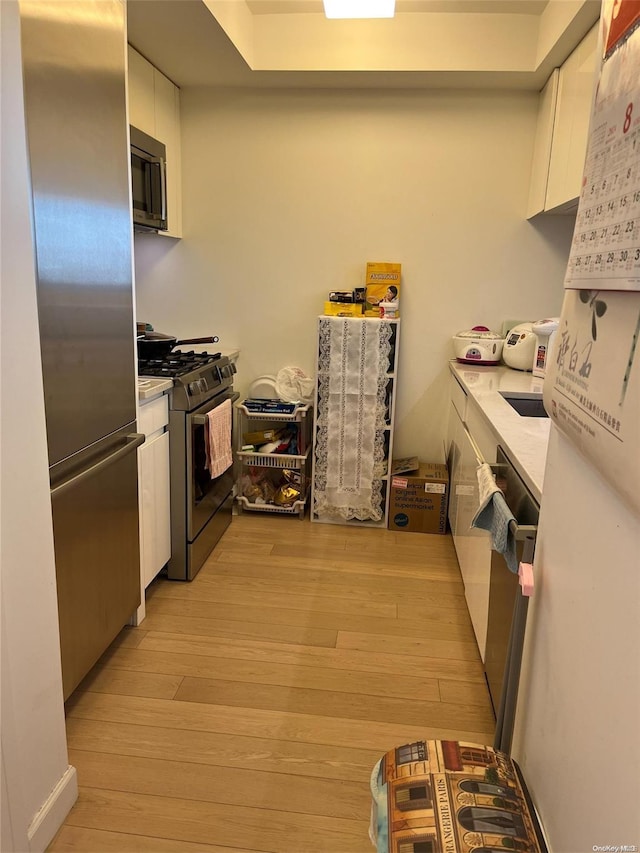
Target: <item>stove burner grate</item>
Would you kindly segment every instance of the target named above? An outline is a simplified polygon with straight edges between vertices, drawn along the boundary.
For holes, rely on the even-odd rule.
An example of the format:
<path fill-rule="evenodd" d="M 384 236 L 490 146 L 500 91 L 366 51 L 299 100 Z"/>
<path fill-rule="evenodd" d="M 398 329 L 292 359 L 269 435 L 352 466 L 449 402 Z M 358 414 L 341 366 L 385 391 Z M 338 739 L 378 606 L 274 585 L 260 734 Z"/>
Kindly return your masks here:
<path fill-rule="evenodd" d="M 138 359 L 138 375 L 171 378 L 176 378 L 212 364 L 221 358 L 221 353 L 212 354 L 204 352 L 197 353 L 193 351 L 185 352 L 178 350 L 171 352 L 166 358 L 154 358 Z"/>

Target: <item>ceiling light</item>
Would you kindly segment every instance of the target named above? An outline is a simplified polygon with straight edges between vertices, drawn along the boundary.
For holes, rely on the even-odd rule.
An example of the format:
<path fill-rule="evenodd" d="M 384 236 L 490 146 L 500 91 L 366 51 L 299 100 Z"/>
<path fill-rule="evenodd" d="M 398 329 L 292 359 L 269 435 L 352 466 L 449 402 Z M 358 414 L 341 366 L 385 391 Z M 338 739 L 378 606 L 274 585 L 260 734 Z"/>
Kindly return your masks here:
<path fill-rule="evenodd" d="M 395 4 L 395 0 L 323 0 L 325 13 L 326 17 L 331 19 L 362 18 L 391 18 L 394 16 Z"/>

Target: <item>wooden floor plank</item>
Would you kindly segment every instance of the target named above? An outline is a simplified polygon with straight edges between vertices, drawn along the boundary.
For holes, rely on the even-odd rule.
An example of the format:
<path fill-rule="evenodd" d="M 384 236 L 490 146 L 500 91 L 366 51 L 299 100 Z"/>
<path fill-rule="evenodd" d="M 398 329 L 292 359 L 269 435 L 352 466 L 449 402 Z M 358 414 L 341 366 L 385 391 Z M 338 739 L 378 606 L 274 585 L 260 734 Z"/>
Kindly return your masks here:
<path fill-rule="evenodd" d="M 113 653 L 102 665 L 103 675 L 103 686 L 97 689 L 104 693 L 104 672 L 106 668 L 123 678 L 122 670 L 133 671 L 131 682 L 135 685 L 139 674 L 160 673 L 172 673 L 176 678 L 176 691 L 183 676 L 213 678 L 257 684 L 268 684 L 286 687 L 303 687 L 337 692 L 356 693 L 372 696 L 390 696 L 401 698 L 439 701 L 441 697 L 437 679 L 415 675 L 411 676 L 365 672 L 355 672 L 339 669 L 299 666 L 297 662 L 286 664 L 250 661 L 171 652 L 121 648 Z M 146 695 L 136 691 L 135 695 Z M 175 691 L 167 698 L 173 698 Z"/>
<path fill-rule="evenodd" d="M 267 615 L 271 626 L 278 625 L 309 629 L 316 628 L 338 631 L 345 630 L 391 636 L 475 640 L 469 621 L 429 620 L 417 620 L 377 617 L 319 611 L 308 612 L 289 608 L 270 608 L 266 615 L 264 607 L 226 604 L 205 600 L 160 597 L 155 601 L 154 615 L 180 617 L 190 619 L 212 619 L 219 625 L 233 621 L 244 624 L 251 623 L 263 624 Z"/>
<path fill-rule="evenodd" d="M 240 584 L 256 591 L 276 591 L 280 588 L 303 594 L 315 594 L 385 602 L 420 601 L 424 603 L 458 608 L 465 605 L 463 583 L 433 581 L 428 578 L 377 576 L 365 573 L 356 574 L 325 567 L 319 570 L 309 566 L 285 567 L 280 560 L 268 565 L 262 559 L 259 564 L 232 561 L 217 563 L 199 580 L 199 584 L 220 584 L 226 578 L 232 587 Z"/>
<path fill-rule="evenodd" d="M 190 600 L 215 602 L 219 604 L 231 604 L 252 607 L 284 608 L 299 610 L 307 614 L 321 612 L 338 613 L 374 617 L 397 618 L 397 606 L 394 602 L 382 601 L 366 601 L 335 596 L 323 596 L 316 594 L 296 594 L 286 587 L 273 592 L 263 590 L 256 592 L 247 589 L 245 584 L 236 582 L 228 586 L 220 577 L 215 584 L 177 584 L 161 579 L 154 583 L 147 600 L 159 598 L 169 598 L 173 600 Z M 468 623 L 468 613 L 464 612 L 463 617 Z"/>
<path fill-rule="evenodd" d="M 81 686 L 82 690 L 107 693 L 154 698 L 173 699 L 182 680 L 182 675 L 168 674 L 164 671 L 157 673 L 147 671 L 137 672 L 133 678 L 130 672 L 106 667 L 104 659 L 95 666 L 85 678 Z M 126 646 L 121 646 L 122 652 L 136 650 Z"/>
<path fill-rule="evenodd" d="M 265 809 L 255 806 L 230 806 L 195 800 L 139 794 L 86 787 L 67 820 L 70 825 L 179 840 L 207 845 L 255 850 L 263 853 L 371 853 L 371 844 L 367 835 L 367 821 L 332 818 Z"/>
<path fill-rule="evenodd" d="M 429 738 L 457 739 L 480 743 L 492 741 L 494 725 L 466 729 L 449 723 L 444 726 L 430 726 L 426 721 L 417 725 L 409 725 L 401 721 L 392 722 L 366 721 L 284 711 L 224 706 L 103 694 L 86 692 L 77 697 L 67 712 L 70 717 L 165 728 L 246 735 L 249 731 L 254 737 L 377 750 L 381 754 L 398 744 Z"/>
<path fill-rule="evenodd" d="M 184 799 L 229 806 L 260 805 L 261 809 L 358 821 L 370 808 L 369 773 L 364 773 L 358 782 L 337 779 L 329 780 L 313 775 L 305 776 L 218 765 L 198 764 L 195 774 L 193 764 L 184 761 L 90 752 L 70 749 L 69 759 L 83 779 L 83 786 L 131 793 Z"/>
<path fill-rule="evenodd" d="M 261 563 L 268 567 L 298 571 L 303 566 L 308 569 L 325 573 L 329 577 L 336 573 L 369 576 L 370 580 L 415 581 L 414 587 L 425 581 L 432 585 L 437 584 L 441 591 L 452 593 L 459 592 L 462 582 L 457 565 L 453 565 L 448 559 L 438 560 L 434 559 L 428 567 L 418 561 L 413 565 L 408 564 L 397 558 L 386 561 L 380 561 L 373 557 L 368 559 L 359 552 L 332 552 L 323 556 L 322 548 L 314 549 L 314 552 L 293 556 L 290 547 L 287 551 L 284 546 L 273 546 L 270 554 L 261 558 Z M 225 565 L 241 566 L 254 561 L 250 551 L 243 553 L 224 549 L 220 552 L 218 560 L 207 567 L 209 575 L 218 563 Z"/>
<path fill-rule="evenodd" d="M 64 825 L 48 848 L 51 853 L 259 853 L 259 851 L 235 847 L 194 843 L 179 839 L 169 839 L 116 832 Z"/>
<path fill-rule="evenodd" d="M 380 636 L 380 635 L 346 631 L 341 631 L 338 635 L 337 648 L 357 649 L 371 653 L 384 652 L 419 657 L 440 657 L 473 661 L 479 658 L 478 648 L 475 642 L 456 640 L 408 637 Z"/>
<path fill-rule="evenodd" d="M 484 675 L 479 656 L 474 660 L 459 660 L 423 657 L 417 662 L 414 657 L 401 654 L 381 653 L 371 654 L 366 651 L 348 649 L 315 647 L 286 644 L 157 632 L 149 631 L 140 645 L 140 649 L 163 652 L 275 663 L 294 664 L 299 667 L 316 667 L 342 669 L 354 672 L 382 673 L 433 678 L 448 678 L 471 682 L 485 682 Z"/>
<path fill-rule="evenodd" d="M 184 677 L 175 696 L 176 700 L 246 708 L 250 707 L 278 711 L 292 711 L 296 713 L 353 719 L 365 721 L 392 722 L 401 719 L 409 725 L 420 726 L 458 726 L 465 729 L 484 728 L 490 724 L 491 714 L 488 708 L 459 705 L 438 701 L 416 700 L 400 700 L 393 697 L 340 693 L 314 689 L 282 687 L 272 685 L 248 684 L 211 679 Z"/>
<path fill-rule="evenodd" d="M 180 756 L 181 760 L 196 764 L 245 768 L 254 771 L 288 774 L 360 782 L 367 777 L 380 756 L 378 750 L 323 744 L 302 743 L 295 741 L 195 730 L 121 723 L 72 717 L 68 721 L 68 738 L 69 748 L 97 753 L 104 752 L 120 755 L 163 759 L 170 755 Z"/>
<path fill-rule="evenodd" d="M 49 849 L 55 853 L 200 853 L 369 853 L 369 772 L 383 753 L 403 743 L 439 738 L 491 744 L 495 723 L 450 536 L 410 534 L 346 525 L 321 525 L 284 516 L 245 513 L 237 516 L 193 582 L 186 584 L 157 578 L 147 592 L 145 621 L 123 631 L 66 704 L 70 758 L 78 772 L 80 797 Z"/>
<path fill-rule="evenodd" d="M 194 633 L 206 636 L 233 637 L 243 639 L 272 640 L 279 642 L 314 646 L 335 647 L 337 630 L 301 627 L 264 623 L 252 623 L 229 620 L 216 620 L 186 616 L 177 616 L 165 615 L 154 610 L 146 615 L 145 624 L 148 631 L 154 631 L 189 634 Z"/>
<path fill-rule="evenodd" d="M 399 605 L 419 603 L 436 608 L 453 609 L 464 612 L 468 616 L 462 582 L 454 593 L 443 592 L 426 579 L 424 583 L 403 584 L 403 578 L 396 582 L 385 583 L 383 579 L 371 580 L 370 576 L 357 577 L 336 573 L 329 577 L 326 573 L 295 570 L 279 570 L 275 567 L 267 573 L 263 565 L 253 566 L 248 563 L 241 567 L 217 563 L 209 572 L 198 577 L 198 589 L 203 589 L 206 596 L 215 595 L 216 590 L 239 590 L 258 594 L 281 594 L 284 601 L 289 594 L 323 598 L 380 603 L 385 604 L 391 601 Z M 168 585 L 175 587 L 175 583 Z"/>

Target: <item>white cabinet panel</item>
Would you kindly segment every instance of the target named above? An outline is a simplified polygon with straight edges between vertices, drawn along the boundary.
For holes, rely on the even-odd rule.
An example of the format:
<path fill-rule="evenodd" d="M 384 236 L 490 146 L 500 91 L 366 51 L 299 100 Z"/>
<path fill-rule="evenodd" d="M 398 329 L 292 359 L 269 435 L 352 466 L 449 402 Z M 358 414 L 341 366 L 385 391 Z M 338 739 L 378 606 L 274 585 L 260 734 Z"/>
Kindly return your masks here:
<path fill-rule="evenodd" d="M 593 92 L 596 76 L 598 28 L 597 23 L 559 69 L 555 69 L 540 95 L 527 213 L 528 219 L 542 212 L 559 213 L 572 213 L 576 211 L 582 183 L 588 137 Z"/>
<path fill-rule="evenodd" d="M 168 229 L 171 236 L 180 236 L 182 232 L 181 190 L 181 155 L 179 91 L 173 83 L 156 69 L 154 69 L 155 119 L 155 136 L 166 145 L 167 195 Z"/>
<path fill-rule="evenodd" d="M 128 86 L 129 108 L 129 123 L 149 135 L 154 135 L 155 127 L 154 80 L 154 68 L 142 56 L 129 46 L 128 51 Z"/>
<path fill-rule="evenodd" d="M 491 559 L 491 541 L 489 532 L 471 527 L 472 521 L 479 507 L 479 489 L 477 477 L 478 462 L 475 451 L 467 430 L 463 429 L 461 444 L 460 484 L 463 491 L 459 498 L 457 524 L 458 532 L 456 549 L 464 582 L 466 599 L 481 657 L 484 662 L 485 656 L 488 615 Z"/>
<path fill-rule="evenodd" d="M 534 149 L 527 214 L 527 218 L 537 215 L 545 210 L 549 169 L 551 154 L 559 78 L 559 69 L 555 69 L 540 94 L 538 108 Z"/>
<path fill-rule="evenodd" d="M 447 440 L 447 458 L 450 480 L 450 493 L 448 509 L 448 519 L 455 545 L 457 529 L 458 487 L 460 483 L 461 441 L 463 428 L 462 421 L 458 412 L 454 405 L 452 400 L 450 404 Z"/>
<path fill-rule="evenodd" d="M 140 524 L 141 528 L 141 569 L 144 588 L 146 588 L 168 561 L 171 555 L 169 501 L 169 432 L 164 432 L 143 445 L 139 451 Z"/>
<path fill-rule="evenodd" d="M 550 211 L 571 203 L 577 203 L 580 194 L 584 168 L 596 67 L 597 24 L 561 67 L 560 74 L 545 206 L 545 210 Z"/>
<path fill-rule="evenodd" d="M 468 398 L 458 382 L 454 378 L 450 385 L 451 394 L 447 440 L 447 448 L 450 477 L 449 521 L 465 590 L 465 596 L 479 650 L 483 661 L 485 657 L 488 617 L 491 558 L 491 541 L 489 532 L 471 527 L 472 522 L 479 506 L 479 487 L 477 478 L 478 458 L 476 450 L 480 451 L 483 460 L 490 463 L 495 462 L 497 450 L 497 439 L 473 401 Z"/>
<path fill-rule="evenodd" d="M 169 423 L 168 404 L 168 395 L 163 395 L 147 402 L 140 406 L 138 420 L 138 425 L 139 431 L 143 433 L 149 438 L 154 433 L 164 428 Z"/>
<path fill-rule="evenodd" d="M 180 90 L 163 74 L 129 45 L 128 50 L 128 66 L 129 121 L 133 125 L 166 145 L 168 231 L 158 233 L 163 236 L 182 237 L 181 135 L 180 122 Z"/>

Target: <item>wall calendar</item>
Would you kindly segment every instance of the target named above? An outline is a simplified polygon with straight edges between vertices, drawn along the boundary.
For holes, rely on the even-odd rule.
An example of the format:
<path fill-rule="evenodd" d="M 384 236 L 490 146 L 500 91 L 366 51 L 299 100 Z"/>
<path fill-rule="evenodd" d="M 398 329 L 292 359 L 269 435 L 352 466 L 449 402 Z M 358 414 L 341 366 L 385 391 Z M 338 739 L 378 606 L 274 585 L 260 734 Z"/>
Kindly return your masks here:
<path fill-rule="evenodd" d="M 603 14 L 602 61 L 594 98 L 583 181 L 570 257 L 565 278 L 565 287 L 571 289 L 626 290 L 640 290 L 640 0 L 614 0 L 604 4 L 609 14 Z"/>

